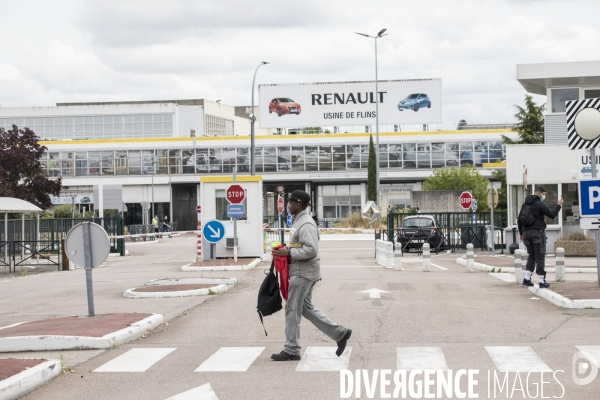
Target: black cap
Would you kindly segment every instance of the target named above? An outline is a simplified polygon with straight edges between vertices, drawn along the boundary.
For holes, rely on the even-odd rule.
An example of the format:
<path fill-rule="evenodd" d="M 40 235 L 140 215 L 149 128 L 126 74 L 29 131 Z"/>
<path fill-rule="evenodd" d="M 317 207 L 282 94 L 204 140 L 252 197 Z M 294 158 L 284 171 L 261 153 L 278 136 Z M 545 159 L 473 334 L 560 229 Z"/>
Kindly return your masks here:
<path fill-rule="evenodd" d="M 291 194 L 289 198 L 290 201 L 295 201 L 300 203 L 306 206 L 310 204 L 310 196 L 307 192 L 300 190 L 296 190 L 291 193 Z"/>

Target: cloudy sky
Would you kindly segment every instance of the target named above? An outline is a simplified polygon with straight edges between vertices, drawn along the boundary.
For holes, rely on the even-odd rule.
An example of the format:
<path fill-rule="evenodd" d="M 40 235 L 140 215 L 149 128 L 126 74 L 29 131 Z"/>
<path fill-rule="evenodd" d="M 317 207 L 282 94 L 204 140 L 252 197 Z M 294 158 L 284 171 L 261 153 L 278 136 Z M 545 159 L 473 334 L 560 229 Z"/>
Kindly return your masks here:
<path fill-rule="evenodd" d="M 470 123 L 494 123 L 513 122 L 514 104 L 523 102 L 525 91 L 516 80 L 516 63 L 531 63 L 600 60 L 600 1 L 472 0 L 409 1 L 401 0 L 334 0 L 283 2 L 255 0 L 136 1 L 0 0 L 2 23 L 0 69 L 0 105 L 4 107 L 53 105 L 58 102 L 144 100 L 205 98 L 233 105 L 249 105 L 253 71 L 263 59 L 272 63 L 258 71 L 257 84 L 368 80 L 374 79 L 374 41 L 354 34 L 358 31 L 374 35 L 384 27 L 390 34 L 379 41 L 379 78 L 383 80 L 419 78 L 441 78 L 443 87 L 443 123 L 452 125 L 464 118 Z M 545 97 L 534 96 L 537 102 L 545 102 Z"/>

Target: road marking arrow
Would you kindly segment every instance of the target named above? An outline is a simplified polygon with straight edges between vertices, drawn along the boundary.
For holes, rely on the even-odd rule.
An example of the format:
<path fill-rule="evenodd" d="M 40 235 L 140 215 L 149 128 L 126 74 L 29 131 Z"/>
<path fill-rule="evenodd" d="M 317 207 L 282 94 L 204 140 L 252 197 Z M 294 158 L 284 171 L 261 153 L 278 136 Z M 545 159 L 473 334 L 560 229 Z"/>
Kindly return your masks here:
<path fill-rule="evenodd" d="M 212 231 L 213 234 L 210 236 L 213 238 L 219 238 L 221 236 L 220 233 L 220 229 L 216 229 L 218 230 L 216 231 L 211 227 L 213 226 L 208 225 L 208 229 Z"/>
<path fill-rule="evenodd" d="M 370 289 L 368 290 L 367 290 L 359 292 L 357 293 L 367 293 L 369 294 L 369 298 L 381 298 L 381 293 L 390 293 L 388 292 L 383 290 L 377 289 Z"/>
<path fill-rule="evenodd" d="M 600 220 L 599 218 L 597 222 L 592 222 L 592 225 L 600 225 Z"/>

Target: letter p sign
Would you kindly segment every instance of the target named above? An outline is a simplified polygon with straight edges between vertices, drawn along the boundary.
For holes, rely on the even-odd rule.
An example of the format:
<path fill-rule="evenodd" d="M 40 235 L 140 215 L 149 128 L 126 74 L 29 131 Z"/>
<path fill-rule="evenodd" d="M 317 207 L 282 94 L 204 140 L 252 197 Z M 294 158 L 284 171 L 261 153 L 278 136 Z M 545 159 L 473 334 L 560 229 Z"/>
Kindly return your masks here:
<path fill-rule="evenodd" d="M 589 206 L 590 210 L 595 208 L 595 203 L 596 203 L 600 202 L 600 187 L 594 186 L 590 186 L 589 189 Z"/>
<path fill-rule="evenodd" d="M 600 179 L 594 178 L 589 180 L 581 180 L 579 183 L 579 191 L 580 217 L 600 217 Z"/>

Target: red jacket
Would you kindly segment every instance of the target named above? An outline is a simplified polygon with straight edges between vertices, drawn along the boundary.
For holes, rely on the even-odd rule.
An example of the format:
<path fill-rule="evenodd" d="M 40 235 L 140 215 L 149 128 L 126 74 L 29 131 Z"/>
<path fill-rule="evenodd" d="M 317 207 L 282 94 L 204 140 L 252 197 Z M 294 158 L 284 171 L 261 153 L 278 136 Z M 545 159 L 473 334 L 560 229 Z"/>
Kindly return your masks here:
<path fill-rule="evenodd" d="M 277 272 L 278 270 L 280 281 L 280 289 L 282 297 L 287 301 L 288 297 L 288 256 L 282 257 L 278 256 L 274 258 L 274 265 Z M 272 249 L 278 249 L 284 247 L 283 245 L 278 245 Z"/>

